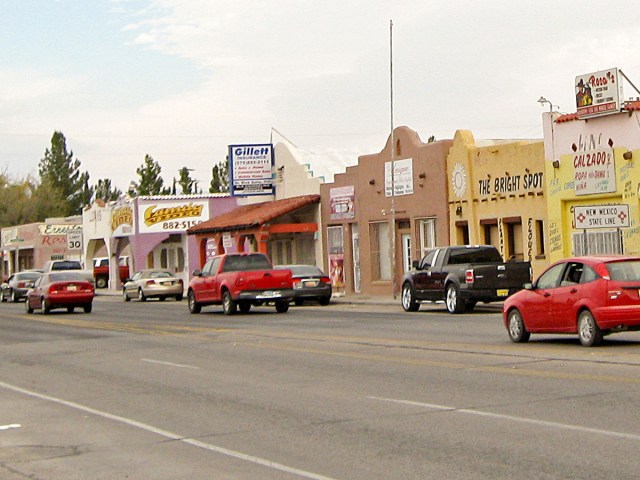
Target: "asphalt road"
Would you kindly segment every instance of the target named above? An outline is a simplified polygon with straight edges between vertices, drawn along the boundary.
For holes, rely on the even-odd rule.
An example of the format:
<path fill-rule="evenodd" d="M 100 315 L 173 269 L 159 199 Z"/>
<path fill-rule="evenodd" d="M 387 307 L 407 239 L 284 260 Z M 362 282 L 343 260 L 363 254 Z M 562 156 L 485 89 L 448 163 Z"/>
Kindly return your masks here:
<path fill-rule="evenodd" d="M 640 470 L 640 333 L 608 336 L 602 348 L 586 349 L 570 336 L 534 336 L 529 344 L 515 345 L 509 341 L 496 309 L 479 307 L 473 314 L 448 315 L 442 306 L 426 307 L 410 315 L 396 305 L 344 305 L 292 307 L 287 314 L 276 314 L 274 308 L 259 308 L 246 315 L 223 316 L 219 307 L 206 307 L 200 315 L 189 315 L 185 302 L 123 302 L 117 297 L 98 297 L 91 314 L 60 312 L 26 315 L 23 304 L 0 304 L 0 479 L 359 479 L 636 479 Z"/>

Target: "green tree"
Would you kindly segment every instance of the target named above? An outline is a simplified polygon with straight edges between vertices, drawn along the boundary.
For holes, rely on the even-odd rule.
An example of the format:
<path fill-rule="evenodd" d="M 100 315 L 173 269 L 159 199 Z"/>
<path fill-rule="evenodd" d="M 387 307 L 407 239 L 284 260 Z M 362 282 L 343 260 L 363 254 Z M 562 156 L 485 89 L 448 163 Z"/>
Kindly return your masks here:
<path fill-rule="evenodd" d="M 39 166 L 40 183 L 59 192 L 61 196 L 67 203 L 65 215 L 76 215 L 81 214 L 83 207 L 89 203 L 92 195 L 92 189 L 89 185 L 89 173 L 80 171 L 81 162 L 77 159 L 73 159 L 73 151 L 67 151 L 66 140 L 61 132 L 55 131 L 51 140 L 51 149 L 46 149 L 44 156 L 40 161 Z"/>
<path fill-rule="evenodd" d="M 190 173 L 192 170 L 186 167 L 182 167 L 179 171 L 179 179 L 177 183 L 181 187 L 182 194 L 190 194 L 197 193 L 196 188 L 197 190 L 197 181 L 190 177 Z"/>
<path fill-rule="evenodd" d="M 58 217 L 66 215 L 67 202 L 61 197 L 60 192 L 51 188 L 46 184 L 38 184 L 34 178 L 30 177 L 14 181 L 4 172 L 0 176 L 0 228 L 44 221 L 47 217 Z"/>
<path fill-rule="evenodd" d="M 212 173 L 212 179 L 210 184 L 209 193 L 229 193 L 229 168 L 228 161 L 224 160 L 213 166 Z"/>
<path fill-rule="evenodd" d="M 139 183 L 135 184 L 135 190 L 138 195 L 154 195 L 167 194 L 171 192 L 170 188 L 168 189 L 163 189 L 164 181 L 160 176 L 161 170 L 160 166 L 148 153 L 145 157 L 144 162 L 136 171 L 140 179 Z"/>
<path fill-rule="evenodd" d="M 117 200 L 122 194 L 120 190 L 112 187 L 111 180 L 107 178 L 103 179 L 99 179 L 97 184 L 94 189 L 94 196 L 95 200 L 101 200 L 106 203 L 108 202 Z"/>

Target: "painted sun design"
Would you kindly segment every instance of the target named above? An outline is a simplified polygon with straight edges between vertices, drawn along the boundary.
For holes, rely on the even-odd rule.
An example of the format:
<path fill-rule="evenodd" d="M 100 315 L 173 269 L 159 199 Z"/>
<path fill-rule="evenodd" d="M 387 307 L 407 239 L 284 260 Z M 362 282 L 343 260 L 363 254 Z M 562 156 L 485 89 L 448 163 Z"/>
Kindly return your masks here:
<path fill-rule="evenodd" d="M 463 197 L 466 191 L 467 185 L 466 173 L 465 169 L 463 165 L 459 163 L 454 165 L 452 172 L 452 185 L 454 194 L 458 197 Z"/>

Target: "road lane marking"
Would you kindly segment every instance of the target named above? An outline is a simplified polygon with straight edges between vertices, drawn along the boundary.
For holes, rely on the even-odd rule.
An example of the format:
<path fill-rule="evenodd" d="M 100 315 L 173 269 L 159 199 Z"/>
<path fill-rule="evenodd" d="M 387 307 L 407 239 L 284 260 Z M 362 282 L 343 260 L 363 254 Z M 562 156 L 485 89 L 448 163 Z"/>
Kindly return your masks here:
<path fill-rule="evenodd" d="M 537 426 L 547 427 L 575 431 L 583 433 L 592 433 L 617 438 L 640 441 L 640 435 L 613 431 L 555 422 L 515 416 L 495 413 L 477 410 L 461 408 L 450 406 L 426 403 L 408 400 L 388 398 L 372 396 L 368 396 L 369 399 L 392 403 L 408 405 L 437 410 L 442 411 L 448 411 L 465 414 L 529 424 Z"/>
<path fill-rule="evenodd" d="M 58 404 L 136 428 L 173 440 L 233 458 L 312 480 L 335 480 L 334 478 L 295 468 L 259 457 L 207 443 L 191 438 L 187 438 L 176 433 L 161 429 L 148 424 L 124 417 L 97 410 L 87 406 L 29 390 L 0 381 L 0 387 L 34 398 Z"/>
<path fill-rule="evenodd" d="M 190 365 L 173 363 L 171 362 L 142 358 L 141 361 L 156 364 L 175 367 L 179 368 L 200 369 L 200 367 Z"/>
<path fill-rule="evenodd" d="M 12 429 L 16 429 L 21 427 L 21 425 L 19 424 L 11 424 L 7 425 L 0 425 L 0 431 Z"/>

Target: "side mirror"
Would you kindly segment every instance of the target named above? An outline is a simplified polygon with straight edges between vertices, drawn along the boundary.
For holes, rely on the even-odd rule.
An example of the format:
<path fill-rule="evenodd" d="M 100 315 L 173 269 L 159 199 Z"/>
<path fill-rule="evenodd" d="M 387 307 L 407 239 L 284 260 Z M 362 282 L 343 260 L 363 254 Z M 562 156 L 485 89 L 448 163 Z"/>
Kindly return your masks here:
<path fill-rule="evenodd" d="M 192 274 L 193 274 L 194 277 L 198 277 L 202 276 L 202 271 L 199 269 L 195 269 Z"/>
<path fill-rule="evenodd" d="M 532 283 L 528 282 L 524 284 L 523 287 L 526 290 L 533 290 L 535 289 L 535 285 Z"/>

